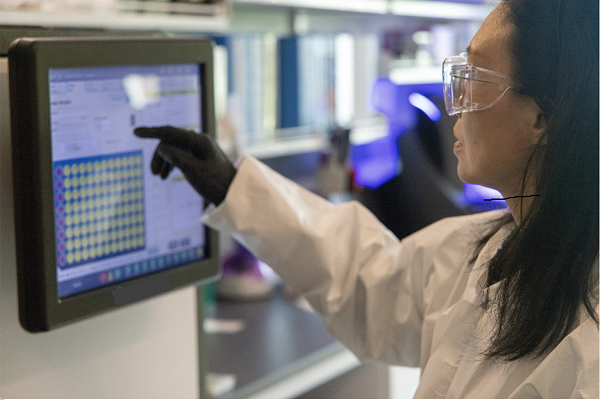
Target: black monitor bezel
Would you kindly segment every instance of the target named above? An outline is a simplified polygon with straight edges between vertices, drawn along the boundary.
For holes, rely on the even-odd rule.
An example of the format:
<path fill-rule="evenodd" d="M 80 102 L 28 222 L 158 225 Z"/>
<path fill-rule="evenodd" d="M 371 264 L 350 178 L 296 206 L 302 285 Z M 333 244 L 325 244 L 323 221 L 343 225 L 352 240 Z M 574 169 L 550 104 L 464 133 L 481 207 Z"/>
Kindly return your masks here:
<path fill-rule="evenodd" d="M 46 331 L 117 308 L 112 291 L 141 281 L 150 276 L 164 274 L 175 289 L 218 277 L 218 234 L 206 226 L 207 255 L 205 259 L 129 280 L 119 282 L 63 299 L 59 298 L 56 271 L 55 229 L 49 96 L 49 70 L 65 68 L 182 64 L 200 64 L 202 69 L 201 80 L 202 127 L 204 131 L 214 136 L 216 131 L 214 104 L 213 63 L 213 44 L 210 40 L 194 38 L 21 38 L 14 41 L 9 48 L 9 88 L 10 94 L 12 155 L 19 312 L 20 324 L 29 332 Z"/>

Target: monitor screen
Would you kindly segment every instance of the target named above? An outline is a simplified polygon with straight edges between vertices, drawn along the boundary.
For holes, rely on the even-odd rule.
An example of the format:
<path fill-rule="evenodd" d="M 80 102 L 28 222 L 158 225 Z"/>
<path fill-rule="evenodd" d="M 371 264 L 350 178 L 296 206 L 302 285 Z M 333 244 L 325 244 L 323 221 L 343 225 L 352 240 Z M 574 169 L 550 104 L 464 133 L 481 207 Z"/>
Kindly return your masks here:
<path fill-rule="evenodd" d="M 213 76 L 213 44 L 203 39 L 138 38 L 20 38 L 9 47 L 9 69 L 14 192 L 15 232 L 20 319 L 23 327 L 32 332 L 48 330 L 177 288 L 216 278 L 219 272 L 217 234 L 200 222 L 205 203 L 177 168 L 164 180 L 151 173 L 150 165 L 158 140 L 141 140 L 132 133 L 136 127 L 168 125 L 215 135 Z"/>
<path fill-rule="evenodd" d="M 58 296 L 62 298 L 118 281 L 129 279 L 205 258 L 205 236 L 200 219 L 204 203 L 178 170 L 165 181 L 153 175 L 148 167 L 156 144 L 136 137 L 131 133 L 135 127 L 171 125 L 198 132 L 202 131 L 200 78 L 201 66 L 192 64 L 170 65 L 56 69 L 49 69 L 50 116 L 54 189 Z"/>

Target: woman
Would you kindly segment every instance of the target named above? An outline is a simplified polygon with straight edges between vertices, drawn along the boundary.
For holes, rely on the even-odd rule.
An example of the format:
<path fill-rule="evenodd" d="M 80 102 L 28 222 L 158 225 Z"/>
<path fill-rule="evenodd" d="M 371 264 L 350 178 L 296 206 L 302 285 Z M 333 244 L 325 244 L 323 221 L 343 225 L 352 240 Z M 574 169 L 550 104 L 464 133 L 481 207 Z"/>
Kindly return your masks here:
<path fill-rule="evenodd" d="M 594 0 L 505 0 L 490 14 L 471 42 L 467 57 L 450 57 L 444 64 L 446 104 L 449 113 L 459 115 L 454 131 L 459 176 L 465 182 L 490 186 L 502 192 L 511 212 L 498 211 L 442 220 L 400 242 L 358 203 L 333 205 L 306 191 L 247 156 L 235 170 L 208 136 L 168 127 L 135 129 L 138 136 L 162 139 L 151 165 L 153 172 L 165 178 L 175 164 L 199 192 L 214 204 L 203 220 L 212 227 L 230 232 L 305 296 L 323 317 L 330 331 L 361 359 L 375 359 L 394 364 L 421 367 L 422 377 L 415 397 L 598 397 L 598 2 Z"/>

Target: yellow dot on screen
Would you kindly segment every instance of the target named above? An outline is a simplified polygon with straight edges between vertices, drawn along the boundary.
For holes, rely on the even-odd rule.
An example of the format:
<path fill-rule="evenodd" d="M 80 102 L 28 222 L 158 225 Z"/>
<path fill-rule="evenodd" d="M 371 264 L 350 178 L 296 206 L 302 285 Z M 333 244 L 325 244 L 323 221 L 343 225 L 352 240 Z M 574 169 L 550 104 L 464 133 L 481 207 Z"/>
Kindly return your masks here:
<path fill-rule="evenodd" d="M 127 249 L 131 249 L 133 247 L 132 242 L 131 240 L 126 240 L 125 243 L 125 248 Z"/>
<path fill-rule="evenodd" d="M 116 243 L 112 243 L 111 248 L 112 253 L 116 253 L 118 250 L 118 245 Z"/>
<path fill-rule="evenodd" d="M 99 168 L 100 170 L 101 165 L 99 161 L 95 161 L 94 164 L 94 169 L 98 170 Z"/>
<path fill-rule="evenodd" d="M 90 185 L 94 183 L 94 176 L 90 175 L 89 175 L 87 179 L 87 184 Z"/>
<path fill-rule="evenodd" d="M 74 230 L 74 236 L 76 236 L 76 237 L 80 235 L 80 227 L 75 227 Z"/>
<path fill-rule="evenodd" d="M 67 241 L 67 245 L 66 246 L 68 251 L 71 251 L 72 250 L 74 246 L 73 241 Z"/>
<path fill-rule="evenodd" d="M 92 235 L 93 234 L 96 232 L 96 224 L 93 223 L 89 225 L 89 231 Z"/>
<path fill-rule="evenodd" d="M 69 213 L 72 211 L 72 206 L 70 203 L 65 206 L 65 210 L 68 214 Z"/>
<path fill-rule="evenodd" d="M 117 168 L 120 168 L 122 166 L 122 162 L 121 158 L 117 158 L 115 162 Z"/>
<path fill-rule="evenodd" d="M 99 257 L 103 256 L 104 252 L 104 246 L 98 246 L 97 251 L 97 253 Z"/>
<path fill-rule="evenodd" d="M 108 232 L 106 232 L 103 237 L 103 241 L 106 242 L 108 242 L 110 240 L 110 236 Z"/>
<path fill-rule="evenodd" d="M 73 202 L 73 208 L 75 212 L 79 212 L 80 208 L 81 208 L 81 204 L 79 202 L 75 202 L 74 204 Z"/>
<path fill-rule="evenodd" d="M 95 238 L 96 242 L 100 244 L 103 243 L 103 235 L 101 234 L 97 234 Z"/>
<path fill-rule="evenodd" d="M 124 233 L 122 230 L 118 231 L 117 236 L 117 238 L 120 239 L 118 240 L 123 239 L 124 235 Z"/>
<path fill-rule="evenodd" d="M 111 246 L 107 244 L 105 245 L 104 246 L 104 254 L 110 254 L 111 250 Z"/>
<path fill-rule="evenodd" d="M 116 174 L 116 179 L 120 181 L 121 180 L 123 179 L 123 173 L 122 171 L 118 171 Z"/>
<path fill-rule="evenodd" d="M 73 230 L 72 228 L 68 228 L 66 231 L 66 234 L 67 238 L 71 238 L 73 235 Z"/>
<path fill-rule="evenodd" d="M 90 235 L 89 242 L 90 246 L 94 246 L 96 243 L 96 238 L 93 234 L 91 237 Z"/>
<path fill-rule="evenodd" d="M 84 237 L 81 241 L 81 242 L 82 247 L 86 247 L 89 245 L 89 241 L 88 238 Z"/>
<path fill-rule="evenodd" d="M 80 210 L 86 210 L 87 208 L 87 202 L 85 201 L 81 201 L 78 205 L 77 212 L 80 208 Z"/>
<path fill-rule="evenodd" d="M 78 190 L 74 190 L 72 193 L 73 197 L 73 199 L 78 199 L 79 197 L 79 192 Z"/>
<path fill-rule="evenodd" d="M 108 174 L 104 173 L 103 173 L 101 178 L 102 180 L 102 182 L 107 182 L 108 180 Z"/>
<path fill-rule="evenodd" d="M 112 241 L 113 239 L 113 241 L 117 240 L 117 233 L 116 231 L 112 231 L 110 235 Z"/>
<path fill-rule="evenodd" d="M 82 175 L 85 171 L 85 165 L 84 163 L 80 163 L 79 166 L 79 170 Z"/>
<path fill-rule="evenodd" d="M 71 168 L 73 175 L 78 174 L 79 169 L 77 164 L 73 164 Z"/>
<path fill-rule="evenodd" d="M 63 172 L 65 176 L 66 176 L 70 175 L 71 171 L 71 169 L 69 165 L 65 165 L 63 169 Z"/>
<path fill-rule="evenodd" d="M 91 258 L 95 258 L 96 256 L 96 250 L 95 248 L 91 248 L 90 251 L 90 256 Z"/>
<path fill-rule="evenodd" d="M 73 186 L 78 186 L 79 184 L 79 179 L 77 177 L 73 177 L 72 182 Z"/>
<path fill-rule="evenodd" d="M 106 169 L 108 165 L 108 164 L 106 160 L 103 160 L 102 163 L 102 169 Z"/>
<path fill-rule="evenodd" d="M 79 239 L 77 239 L 74 241 L 74 245 L 76 249 L 79 249 L 81 246 L 81 240 Z"/>
<path fill-rule="evenodd" d="M 92 162 L 88 162 L 86 168 L 87 166 L 87 172 L 92 172 L 93 168 L 93 164 Z"/>
<path fill-rule="evenodd" d="M 95 218 L 98 220 L 102 219 L 102 212 L 101 210 L 97 210 L 95 214 Z"/>
<path fill-rule="evenodd" d="M 80 191 L 80 195 L 82 199 L 86 197 L 87 195 L 87 190 L 84 188 L 83 187 Z"/>
<path fill-rule="evenodd" d="M 66 224 L 68 225 L 72 225 L 73 221 L 73 218 L 71 216 L 67 216 L 66 219 Z"/>
<path fill-rule="evenodd" d="M 87 260 L 89 257 L 89 251 L 86 249 L 85 249 L 82 254 L 84 260 Z"/>
<path fill-rule="evenodd" d="M 66 178 L 64 181 L 64 187 L 68 189 L 71 187 L 71 180 L 70 178 Z"/>
<path fill-rule="evenodd" d="M 94 202 L 95 203 L 95 207 L 99 208 L 100 206 L 101 208 L 102 203 L 102 199 L 98 197 L 97 197 Z M 98 187 L 97 189 L 99 189 Z"/>
<path fill-rule="evenodd" d="M 79 214 L 75 214 L 73 217 L 73 223 L 78 224 L 79 224 L 80 220 L 80 218 Z"/>
<path fill-rule="evenodd" d="M 100 174 L 96 174 L 94 177 L 94 182 L 97 184 L 99 184 L 102 178 Z"/>
<path fill-rule="evenodd" d="M 87 215 L 88 217 L 87 213 L 83 213 L 82 215 L 81 213 L 81 219 L 82 223 L 86 223 L 88 220 Z"/>
<path fill-rule="evenodd" d="M 87 235 L 88 233 L 88 226 L 86 225 L 84 225 L 81 227 L 82 235 Z"/>
<path fill-rule="evenodd" d="M 110 159 L 109 162 L 109 168 L 114 169 L 115 165 L 115 163 L 114 159 Z"/>
<path fill-rule="evenodd" d="M 100 186 L 96 186 L 94 190 L 96 196 L 100 196 L 101 192 L 101 188 Z M 99 199 L 96 200 L 99 201 Z M 97 206 L 99 206 L 98 204 Z"/>
<path fill-rule="evenodd" d="M 119 251 L 123 251 L 125 248 L 125 246 L 124 241 L 123 243 L 122 241 L 118 243 L 118 247 Z"/>
<path fill-rule="evenodd" d="M 68 263 L 73 263 L 74 261 L 74 255 L 72 253 L 68 253 L 67 258 Z"/>

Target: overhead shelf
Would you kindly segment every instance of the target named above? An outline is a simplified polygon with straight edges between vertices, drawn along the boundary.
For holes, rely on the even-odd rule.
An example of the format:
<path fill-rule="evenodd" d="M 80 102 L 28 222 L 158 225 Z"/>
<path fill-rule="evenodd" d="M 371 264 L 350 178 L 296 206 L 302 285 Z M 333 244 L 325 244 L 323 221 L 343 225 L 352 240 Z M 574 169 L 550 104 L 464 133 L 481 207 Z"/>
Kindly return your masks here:
<path fill-rule="evenodd" d="M 225 2 L 214 4 L 194 4 L 163 2 L 141 2 L 129 0 L 120 0 L 115 3 L 116 10 L 85 8 L 68 10 L 49 7 L 39 10 L 0 10 L 0 25 L 111 29 L 138 30 L 196 31 L 226 31 L 229 27 L 229 4 Z M 369 14 L 394 15 L 411 17 L 481 21 L 490 13 L 494 3 L 479 4 L 424 0 L 230 0 L 234 4 L 252 4 L 269 6 L 350 12 Z"/>
<path fill-rule="evenodd" d="M 444 19 L 481 21 L 486 18 L 496 1 L 488 2 L 482 2 L 482 4 L 464 3 L 424 0 L 307 0 L 231 0 L 235 4 L 250 4 L 296 8 L 339 11 L 374 14 L 387 14 L 412 17 Z"/>
<path fill-rule="evenodd" d="M 324 150 L 326 142 L 321 136 L 310 136 L 308 137 L 292 138 L 278 139 L 264 142 L 244 147 L 241 151 L 241 154 L 251 155 L 257 158 L 269 158 L 287 156 L 295 154 L 305 153 Z"/>
<path fill-rule="evenodd" d="M 364 13 L 381 14 L 385 14 L 389 13 L 388 0 L 233 0 L 233 3 L 244 4 L 252 4 L 273 6 L 297 8 L 317 9 Z"/>
<path fill-rule="evenodd" d="M 119 4 L 120 9 L 116 10 L 76 9 L 69 10 L 57 9 L 31 11 L 19 10 L 6 11 L 0 9 L 0 25 L 7 26 L 28 26 L 100 29 L 136 30 L 197 31 L 225 31 L 229 26 L 229 17 L 225 3 L 208 6 L 204 5 L 202 9 L 173 7 L 177 3 L 137 3 L 124 1 Z M 145 4 L 141 9 L 141 4 Z"/>
<path fill-rule="evenodd" d="M 414 1 L 392 0 L 390 6 L 392 14 L 402 16 L 443 19 L 483 21 L 491 11 L 493 6 L 487 2 L 483 4 L 471 4 L 440 1 Z"/>

